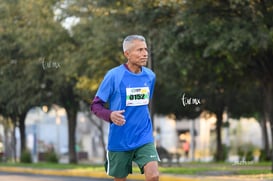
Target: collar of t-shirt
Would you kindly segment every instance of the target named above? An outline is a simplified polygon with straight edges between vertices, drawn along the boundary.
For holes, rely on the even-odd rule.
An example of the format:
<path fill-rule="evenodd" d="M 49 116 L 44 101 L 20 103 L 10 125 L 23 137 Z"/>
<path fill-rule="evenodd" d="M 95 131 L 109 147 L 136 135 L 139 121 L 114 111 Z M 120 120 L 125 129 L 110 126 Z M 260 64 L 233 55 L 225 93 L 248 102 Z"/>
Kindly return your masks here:
<path fill-rule="evenodd" d="M 128 71 L 132 72 L 129 68 L 127 64 L 125 63 L 123 64 Z"/>

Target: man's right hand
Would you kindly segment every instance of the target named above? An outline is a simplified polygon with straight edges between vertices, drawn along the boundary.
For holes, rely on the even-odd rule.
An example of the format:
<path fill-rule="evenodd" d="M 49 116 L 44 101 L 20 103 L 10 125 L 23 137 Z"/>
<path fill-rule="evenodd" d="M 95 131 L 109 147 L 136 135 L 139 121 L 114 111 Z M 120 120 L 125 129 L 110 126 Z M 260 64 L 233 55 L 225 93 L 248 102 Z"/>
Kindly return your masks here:
<path fill-rule="evenodd" d="M 119 126 L 123 126 L 124 125 L 126 121 L 124 115 L 122 114 L 126 111 L 124 110 L 119 110 L 117 111 L 112 111 L 110 115 L 110 118 L 113 123 Z"/>

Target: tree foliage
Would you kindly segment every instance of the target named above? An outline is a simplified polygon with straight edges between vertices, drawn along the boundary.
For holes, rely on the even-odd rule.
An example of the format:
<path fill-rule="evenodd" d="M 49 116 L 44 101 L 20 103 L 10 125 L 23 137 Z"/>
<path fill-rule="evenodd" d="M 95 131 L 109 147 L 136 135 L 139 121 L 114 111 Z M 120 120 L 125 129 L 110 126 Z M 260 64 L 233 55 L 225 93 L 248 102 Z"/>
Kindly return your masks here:
<path fill-rule="evenodd" d="M 40 1 L 24 0 L 26 1 L 5 1 L 0 3 L 3 10 L 1 16 L 2 21 L 1 30 L 1 43 L 7 46 L 2 46 L 0 51 L 1 55 L 1 83 L 0 87 L 1 95 L 0 99 L 1 107 L 1 114 L 7 117 L 11 117 L 14 122 L 14 127 L 19 126 L 22 135 L 25 135 L 24 131 L 25 129 L 24 125 L 25 117 L 29 109 L 35 106 L 40 106 L 43 104 L 49 104 L 56 103 L 61 94 L 57 92 L 53 93 L 54 89 L 53 82 L 59 79 L 56 72 L 65 59 L 63 54 L 69 50 L 66 46 L 68 37 L 66 32 L 61 25 L 54 20 L 54 13 L 51 9 L 55 3 L 54 1 L 48 1 L 44 2 Z M 21 150 L 25 150 L 25 137 L 21 136 Z M 63 83 L 59 81 L 59 86 Z"/>
<path fill-rule="evenodd" d="M 265 1 L 209 1 L 187 1 L 185 5 L 185 15 L 184 20 L 185 26 L 185 30 L 180 33 L 184 37 L 182 43 L 188 42 L 194 47 L 198 48 L 189 54 L 191 58 L 193 54 L 201 67 L 209 67 L 205 72 L 200 68 L 199 79 L 204 83 L 198 84 L 198 89 L 202 88 L 205 96 L 205 108 L 216 113 L 218 119 L 217 123 L 218 137 L 217 141 L 218 147 L 221 152 L 221 135 L 220 131 L 222 123 L 222 114 L 224 109 L 228 108 L 229 112 L 234 115 L 252 114 L 260 112 L 259 103 L 261 96 L 254 91 L 262 88 L 256 88 L 264 85 L 264 77 L 270 77 L 271 81 L 266 83 L 268 85 L 272 84 L 272 77 L 267 70 L 273 66 L 268 60 L 272 55 L 272 22 L 267 20 L 272 14 L 272 3 Z M 266 68 L 258 65 L 268 64 Z M 248 101 L 244 103 L 243 98 L 244 96 Z M 221 159 L 220 151 L 217 159 Z M 257 69 L 261 76 L 256 75 Z M 266 96 L 265 102 L 270 96 Z M 253 104 L 247 102 L 251 100 Z M 265 56 L 268 58 L 260 59 Z M 239 99 L 233 99 L 234 97 Z"/>

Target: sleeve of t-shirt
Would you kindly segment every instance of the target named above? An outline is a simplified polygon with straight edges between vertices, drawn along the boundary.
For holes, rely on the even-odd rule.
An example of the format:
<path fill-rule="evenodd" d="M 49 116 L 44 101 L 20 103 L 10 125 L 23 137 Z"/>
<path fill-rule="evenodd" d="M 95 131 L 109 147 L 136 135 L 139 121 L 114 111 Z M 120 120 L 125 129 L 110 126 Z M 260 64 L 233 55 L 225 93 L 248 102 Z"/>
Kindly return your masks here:
<path fill-rule="evenodd" d="M 92 112 L 98 117 L 108 122 L 111 122 L 110 117 L 110 115 L 112 111 L 104 107 L 105 103 L 103 100 L 101 100 L 97 95 L 93 100 L 90 107 L 91 112 Z"/>
<path fill-rule="evenodd" d="M 112 95 L 114 87 L 114 82 L 113 78 L 114 80 L 113 72 L 109 71 L 105 76 L 99 87 L 97 92 L 96 95 L 98 97 L 103 101 L 106 102 L 108 102 L 109 97 Z"/>

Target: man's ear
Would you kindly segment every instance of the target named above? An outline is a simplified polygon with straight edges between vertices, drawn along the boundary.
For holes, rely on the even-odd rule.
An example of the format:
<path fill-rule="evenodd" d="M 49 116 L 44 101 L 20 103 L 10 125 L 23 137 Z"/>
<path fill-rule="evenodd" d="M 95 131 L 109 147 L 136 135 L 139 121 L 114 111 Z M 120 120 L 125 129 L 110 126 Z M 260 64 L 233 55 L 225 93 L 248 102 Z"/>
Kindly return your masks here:
<path fill-rule="evenodd" d="M 126 51 L 125 50 L 124 55 L 128 60 L 129 56 L 129 53 L 130 52 Z"/>

